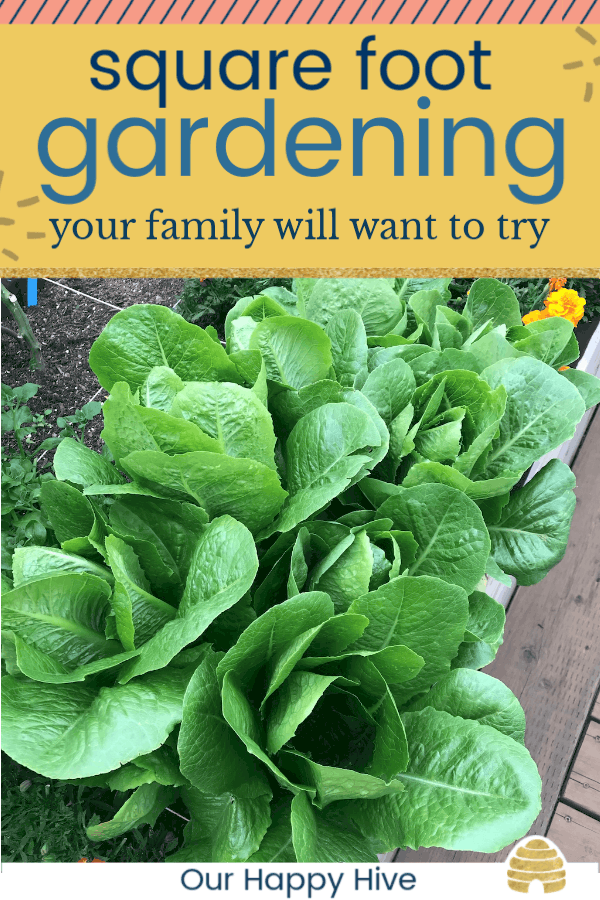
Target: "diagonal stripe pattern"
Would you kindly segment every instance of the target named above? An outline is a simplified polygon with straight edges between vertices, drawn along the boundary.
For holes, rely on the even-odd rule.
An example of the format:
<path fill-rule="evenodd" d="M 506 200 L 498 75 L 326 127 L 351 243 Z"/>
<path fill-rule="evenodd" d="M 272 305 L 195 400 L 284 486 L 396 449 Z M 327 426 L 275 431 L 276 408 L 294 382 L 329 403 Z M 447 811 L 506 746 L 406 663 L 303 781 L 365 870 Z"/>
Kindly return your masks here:
<path fill-rule="evenodd" d="M 0 0 L 0 24 L 370 24 L 600 24 L 600 0 Z"/>

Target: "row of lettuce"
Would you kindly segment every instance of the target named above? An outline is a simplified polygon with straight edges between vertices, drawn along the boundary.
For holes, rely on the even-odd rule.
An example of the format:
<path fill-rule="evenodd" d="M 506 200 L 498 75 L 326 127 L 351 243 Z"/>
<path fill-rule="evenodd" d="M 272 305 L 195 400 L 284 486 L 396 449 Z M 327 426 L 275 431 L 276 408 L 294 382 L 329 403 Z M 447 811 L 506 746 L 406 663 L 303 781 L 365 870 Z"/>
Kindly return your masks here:
<path fill-rule="evenodd" d="M 113 820 L 88 827 L 91 838 L 108 839 L 155 818 L 180 797 L 189 813 L 185 847 L 171 858 L 180 861 L 375 861 L 379 853 L 402 846 L 497 851 L 526 832 L 540 808 L 540 778 L 524 743 L 524 712 L 507 686 L 479 671 L 493 659 L 502 640 L 505 610 L 485 593 L 486 575 L 527 585 L 539 581 L 564 555 L 574 506 L 574 478 L 567 466 L 553 459 L 522 487 L 523 475 L 535 461 L 572 435 L 587 406 L 600 401 L 600 381 L 569 366 L 579 354 L 571 323 L 557 317 L 522 326 L 517 301 L 509 286 L 484 278 L 473 285 L 462 315 L 448 307 L 448 279 L 298 279 L 292 292 L 278 287 L 239 301 L 227 316 L 225 348 L 216 337 L 159 306 L 134 305 L 113 317 L 92 348 L 89 364 L 110 396 L 104 405 L 103 437 L 114 462 L 68 438 L 59 445 L 54 462 L 56 480 L 43 483 L 42 503 L 62 549 L 29 546 L 14 552 L 12 581 L 3 597 L 3 747 L 15 760 L 50 778 L 131 792 Z"/>

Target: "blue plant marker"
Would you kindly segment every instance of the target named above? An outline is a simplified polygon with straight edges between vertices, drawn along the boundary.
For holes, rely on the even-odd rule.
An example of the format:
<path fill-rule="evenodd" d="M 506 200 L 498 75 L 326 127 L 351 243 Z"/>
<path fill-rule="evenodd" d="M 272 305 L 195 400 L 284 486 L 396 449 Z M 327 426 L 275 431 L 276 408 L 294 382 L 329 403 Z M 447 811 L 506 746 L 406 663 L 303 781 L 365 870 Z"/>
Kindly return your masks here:
<path fill-rule="evenodd" d="M 38 278 L 27 278 L 27 305 L 32 306 L 37 305 L 37 288 Z"/>

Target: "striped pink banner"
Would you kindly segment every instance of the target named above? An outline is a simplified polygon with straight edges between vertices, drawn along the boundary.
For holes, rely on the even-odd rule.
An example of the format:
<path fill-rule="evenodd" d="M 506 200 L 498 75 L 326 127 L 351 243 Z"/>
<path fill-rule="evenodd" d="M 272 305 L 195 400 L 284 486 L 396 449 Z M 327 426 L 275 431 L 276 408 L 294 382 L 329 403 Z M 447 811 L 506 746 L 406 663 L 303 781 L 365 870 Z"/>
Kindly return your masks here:
<path fill-rule="evenodd" d="M 600 24 L 600 0 L 0 0 L 0 24 L 368 24 L 372 22 L 379 24 Z"/>
<path fill-rule="evenodd" d="M 373 22 L 380 24 L 394 23 L 399 24 L 496 24 L 560 24 L 566 7 L 565 0 L 517 0 L 512 3 L 508 0 L 414 0 L 375 0 L 378 4 L 374 13 Z M 593 3 L 589 0 L 588 7 Z"/>

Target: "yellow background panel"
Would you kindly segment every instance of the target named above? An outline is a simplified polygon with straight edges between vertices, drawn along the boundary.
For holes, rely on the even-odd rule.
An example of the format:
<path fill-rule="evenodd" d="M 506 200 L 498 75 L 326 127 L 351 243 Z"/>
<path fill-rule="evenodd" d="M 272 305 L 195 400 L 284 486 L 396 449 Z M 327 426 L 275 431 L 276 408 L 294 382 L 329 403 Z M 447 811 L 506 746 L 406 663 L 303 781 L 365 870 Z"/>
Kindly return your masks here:
<path fill-rule="evenodd" d="M 336 26 L 205 26 L 185 29 L 154 26 L 13 26 L 3 41 L 3 118 L 1 216 L 15 220 L 0 232 L 0 261 L 5 270 L 84 269 L 140 270 L 343 269 L 470 269 L 587 270 L 600 266 L 598 147 L 600 143 L 600 69 L 593 64 L 594 49 L 569 26 Z M 533 179 L 516 174 L 506 159 L 506 134 L 519 118 L 565 119 L 565 184 L 556 199 L 544 204 L 521 203 L 510 194 L 509 183 L 539 195 L 552 184 L 553 172 Z M 42 193 L 42 183 L 72 195 L 84 185 L 84 174 L 62 179 L 45 171 L 37 152 L 38 137 L 45 124 L 56 117 L 97 120 L 97 184 L 90 198 L 76 204 L 53 203 Z M 263 122 L 265 97 L 275 100 L 275 176 L 237 177 L 226 172 L 218 162 L 214 144 L 221 126 L 236 116 L 248 116 Z M 166 120 L 166 174 L 130 178 L 114 170 L 107 155 L 108 134 L 119 121 L 130 116 Z M 338 157 L 336 169 L 322 177 L 306 177 L 292 170 L 285 153 L 286 134 L 297 121 L 312 115 L 330 120 L 341 134 L 342 150 L 299 153 L 299 159 L 310 167 Z M 352 119 L 382 116 L 396 120 L 405 134 L 405 175 L 393 176 L 392 136 L 379 127 L 366 133 L 363 177 L 352 175 Z M 159 109 L 158 90 L 136 91 L 125 79 L 126 60 L 138 49 L 165 50 L 167 59 L 167 107 Z M 482 134 L 470 127 L 456 137 L 454 177 L 443 175 L 443 119 L 470 116 L 487 120 L 495 134 L 495 176 L 484 176 Z M 260 90 L 229 91 L 219 80 L 218 65 L 223 54 L 232 49 L 260 50 Z M 257 219 L 265 219 L 251 248 L 246 226 L 240 225 L 242 240 L 183 240 L 183 218 L 215 219 L 217 237 L 225 217 L 233 235 L 233 208 L 256 229 Z M 421 64 L 419 81 L 406 91 L 389 90 L 378 76 L 383 55 L 398 48 L 411 51 Z M 431 52 L 450 48 L 465 60 L 465 78 L 455 90 L 436 91 L 425 80 L 425 63 Z M 292 59 L 308 48 L 327 52 L 333 65 L 329 83 L 320 91 L 304 91 L 292 78 Z M 92 76 L 109 79 L 91 70 L 90 55 L 103 48 L 118 53 L 121 84 L 113 91 L 98 91 L 89 83 Z M 83 158 L 84 138 L 72 129 L 64 129 L 50 140 L 50 155 L 60 166 L 75 165 Z M 517 141 L 518 156 L 528 165 L 539 166 L 548 161 L 553 141 L 540 129 L 531 129 Z M 252 129 L 235 131 L 228 142 L 229 157 L 238 165 L 253 165 L 262 155 L 262 143 Z M 118 149 L 128 165 L 144 165 L 153 155 L 153 141 L 141 128 L 124 134 Z M 212 51 L 212 90 L 185 91 L 176 82 L 176 51 L 184 51 L 185 75 L 192 82 L 202 75 L 204 50 Z M 180 176 L 180 120 L 208 117 L 208 126 L 192 137 L 191 177 Z M 409 226 L 410 240 L 381 240 L 381 219 L 393 219 L 402 237 L 401 219 L 420 219 L 422 240 L 414 240 L 415 226 Z M 418 118 L 430 119 L 430 175 L 418 175 Z M 363 37 L 373 33 L 369 91 L 360 90 L 360 62 L 355 53 Z M 100 240 L 96 220 L 102 219 L 108 235 L 110 219 L 133 219 L 128 240 Z M 309 209 L 313 209 L 313 236 L 318 237 L 318 209 L 325 209 L 325 236 L 331 236 L 331 208 L 336 209 L 337 240 L 307 240 Z M 476 39 L 493 54 L 482 61 L 483 80 L 492 90 L 475 88 L 471 50 Z M 268 90 L 268 51 L 286 49 L 290 57 L 279 62 L 278 90 Z M 275 219 L 303 219 L 296 240 L 280 239 Z M 526 222 L 515 241 L 513 219 L 549 220 L 536 248 L 532 227 Z M 379 220 L 371 239 L 356 239 L 350 219 Z M 461 227 L 467 219 L 480 219 L 485 229 L 481 239 L 467 239 Z M 73 237 L 73 222 L 87 218 L 95 228 L 87 240 Z M 396 58 L 389 66 L 390 75 L 400 80 L 409 76 L 408 61 Z M 442 58 L 433 71 L 439 80 L 452 78 L 455 66 Z M 149 211 L 158 208 L 157 240 L 147 240 Z M 147 62 L 136 67 L 137 78 L 153 80 L 156 64 Z M 323 131 L 307 128 L 300 140 L 328 140 Z M 160 238 L 173 229 L 161 219 L 175 219 L 179 240 Z M 449 218 L 458 216 L 460 240 L 451 240 Z M 59 247 L 51 218 L 57 219 L 60 230 L 70 221 Z M 229 69 L 231 77 L 245 78 L 246 62 Z M 506 216 L 506 241 L 499 238 L 498 216 Z M 416 100 L 425 95 L 432 101 L 428 111 L 419 110 Z M 594 96 L 585 102 L 586 83 L 596 80 Z M 41 202 L 22 207 L 18 202 L 36 196 Z M 563 64 L 582 59 L 578 69 L 564 69 Z M 432 236 L 428 239 L 426 217 L 433 216 Z"/>

